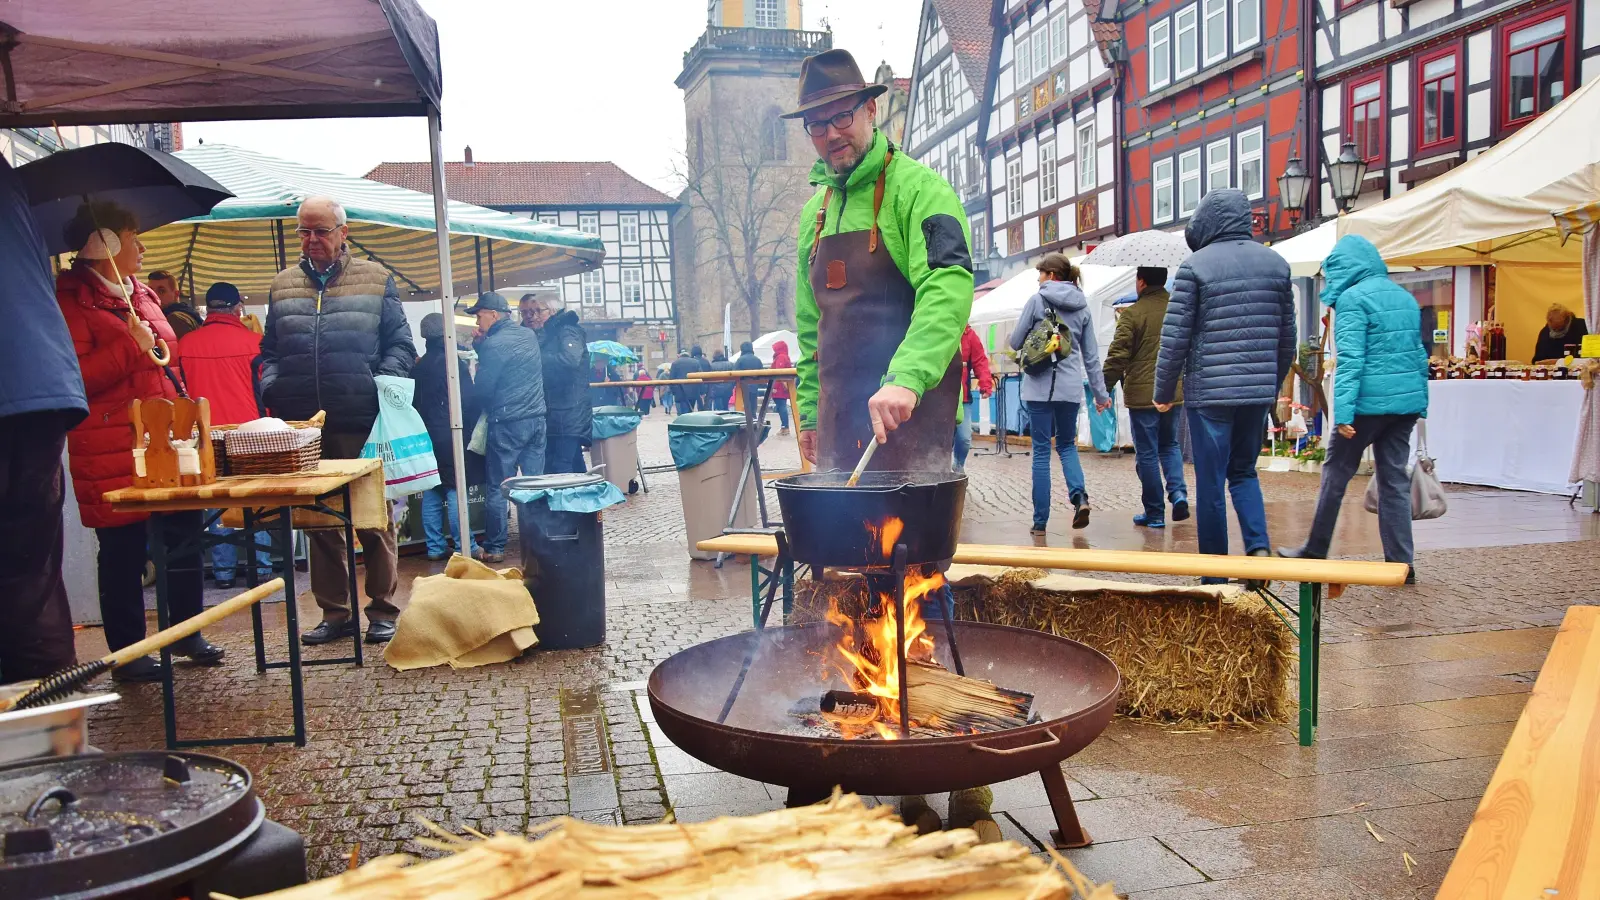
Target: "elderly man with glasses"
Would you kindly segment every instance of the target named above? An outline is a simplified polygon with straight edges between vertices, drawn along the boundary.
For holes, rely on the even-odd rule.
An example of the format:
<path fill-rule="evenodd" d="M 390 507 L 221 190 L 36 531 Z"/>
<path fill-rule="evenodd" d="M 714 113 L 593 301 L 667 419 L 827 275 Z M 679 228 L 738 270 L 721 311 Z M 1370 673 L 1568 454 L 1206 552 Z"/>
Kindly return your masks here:
<path fill-rule="evenodd" d="M 303 420 L 325 410 L 322 444 L 323 458 L 346 459 L 358 457 L 377 417 L 378 403 L 375 375 L 407 376 L 417 360 L 412 337 L 393 277 L 381 264 L 349 255 L 345 209 L 330 197 L 310 197 L 299 206 L 297 232 L 303 252 L 299 262 L 276 275 L 270 288 L 268 317 L 261 345 L 261 392 L 270 414 L 288 420 Z M 302 636 L 302 642 L 313 646 L 352 636 L 355 632 L 343 530 L 332 529 L 309 532 L 312 590 L 323 613 L 323 622 Z M 392 529 L 357 531 L 364 552 L 369 625 L 366 642 L 379 644 L 392 638 L 398 609 L 391 601 L 398 588 L 396 543 Z"/>

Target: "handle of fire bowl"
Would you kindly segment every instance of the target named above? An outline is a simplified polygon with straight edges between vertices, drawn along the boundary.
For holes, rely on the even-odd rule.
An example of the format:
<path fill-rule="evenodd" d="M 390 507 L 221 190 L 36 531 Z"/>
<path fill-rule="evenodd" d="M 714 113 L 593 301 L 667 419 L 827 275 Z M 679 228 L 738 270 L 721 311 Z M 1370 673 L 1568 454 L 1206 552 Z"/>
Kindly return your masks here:
<path fill-rule="evenodd" d="M 63 810 L 69 806 L 76 803 L 78 799 L 74 793 L 62 785 L 54 785 L 43 792 L 30 804 L 24 815 L 24 820 L 31 824 L 39 815 L 49 801 L 55 800 Z"/>
<path fill-rule="evenodd" d="M 1044 732 L 1046 740 L 1032 744 L 1008 749 L 999 749 L 987 746 L 981 743 L 974 743 L 970 745 L 973 749 L 995 755 L 1006 756 L 1024 753 L 1060 744 L 1060 738 L 1047 728 Z"/>

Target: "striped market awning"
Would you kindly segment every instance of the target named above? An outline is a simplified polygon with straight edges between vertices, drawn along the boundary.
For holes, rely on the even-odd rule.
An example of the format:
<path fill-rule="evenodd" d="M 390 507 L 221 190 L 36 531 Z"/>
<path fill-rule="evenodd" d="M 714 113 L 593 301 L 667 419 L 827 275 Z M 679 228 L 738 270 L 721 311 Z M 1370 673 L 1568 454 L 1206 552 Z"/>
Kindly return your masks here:
<path fill-rule="evenodd" d="M 1584 235 L 1600 221 L 1600 199 L 1592 202 L 1577 205 L 1551 213 L 1564 241 L 1573 234 Z"/>
<path fill-rule="evenodd" d="M 273 275 L 300 259 L 295 217 L 300 202 L 309 196 L 330 195 L 344 206 L 349 224 L 351 254 L 378 262 L 393 272 L 403 300 L 433 300 L 440 294 L 433 196 L 324 170 L 227 145 L 201 145 L 176 154 L 231 190 L 237 196 L 218 205 L 208 216 L 174 223 L 140 235 L 147 248 L 144 271 L 167 270 L 201 296 L 213 282 L 233 282 L 250 302 L 264 302 Z M 452 200 L 448 205 L 454 295 L 463 296 L 483 290 L 558 278 L 598 267 L 605 254 L 600 237 Z"/>

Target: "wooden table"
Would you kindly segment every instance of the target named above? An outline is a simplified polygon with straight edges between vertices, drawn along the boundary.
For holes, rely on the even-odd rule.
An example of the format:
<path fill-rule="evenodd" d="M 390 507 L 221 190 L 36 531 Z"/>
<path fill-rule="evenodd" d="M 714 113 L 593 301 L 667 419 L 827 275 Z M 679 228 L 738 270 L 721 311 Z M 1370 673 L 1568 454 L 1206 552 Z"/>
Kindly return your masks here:
<path fill-rule="evenodd" d="M 1325 586 L 1331 599 L 1341 595 L 1346 585 L 1398 586 L 1404 584 L 1408 567 L 1398 563 L 1344 560 L 1321 560 L 1178 553 L 958 544 L 952 562 L 959 564 L 990 565 L 1027 568 L 1228 578 L 1263 582 L 1286 581 L 1299 583 L 1299 605 L 1290 606 L 1266 588 L 1263 595 L 1297 619 L 1292 624 L 1281 611 L 1278 616 L 1299 636 L 1299 743 L 1307 747 L 1314 743 L 1318 712 L 1322 601 Z M 734 533 L 699 542 L 697 547 L 704 551 L 751 556 L 753 582 L 768 571 L 758 564 L 762 557 L 777 557 L 768 588 L 784 588 L 784 613 L 790 611 L 793 564 L 777 536 L 770 534 Z M 759 620 L 760 589 L 752 600 Z"/>
<path fill-rule="evenodd" d="M 196 553 L 221 544 L 231 544 L 243 551 L 246 584 L 254 588 L 258 580 L 255 550 L 278 550 L 282 554 L 288 655 L 287 661 L 267 661 L 260 604 L 251 607 L 257 674 L 272 668 L 289 669 L 294 728 L 291 735 L 185 740 L 177 738 L 176 701 L 170 649 L 162 649 L 165 729 L 168 749 L 205 746 L 292 742 L 303 747 L 306 739 L 302 666 L 363 662 L 359 596 L 356 585 L 355 530 L 388 528 L 389 520 L 381 461 L 376 459 L 322 460 L 315 471 L 285 475 L 231 476 L 206 485 L 146 489 L 126 488 L 108 492 L 104 497 L 116 512 L 148 513 L 154 522 L 167 513 L 202 511 L 201 531 L 168 547 L 158 522 L 152 529 L 151 555 L 155 567 L 158 619 L 161 629 L 169 625 L 168 557 Z M 343 528 L 346 540 L 348 587 L 355 630 L 350 657 L 301 661 L 292 532 L 296 529 Z M 226 536 L 211 534 L 208 529 L 218 523 L 243 529 Z M 256 544 L 256 531 L 269 529 L 275 536 L 269 547 Z"/>
<path fill-rule="evenodd" d="M 1600 896 L 1600 778 L 1595 767 L 1600 758 L 1600 606 L 1570 606 L 1528 700 L 1437 895 L 1440 900 L 1583 900 Z"/>

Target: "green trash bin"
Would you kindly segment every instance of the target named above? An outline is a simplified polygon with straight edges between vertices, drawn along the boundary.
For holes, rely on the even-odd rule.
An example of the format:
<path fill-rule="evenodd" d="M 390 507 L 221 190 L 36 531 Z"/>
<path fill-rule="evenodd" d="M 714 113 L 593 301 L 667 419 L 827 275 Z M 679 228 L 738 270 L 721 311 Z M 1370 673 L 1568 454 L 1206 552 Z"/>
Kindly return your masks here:
<path fill-rule="evenodd" d="M 728 517 L 749 450 L 740 435 L 744 423 L 743 414 L 708 411 L 680 415 L 668 425 L 669 444 L 678 473 L 690 557 L 698 559 L 711 559 L 716 555 L 696 549 L 697 543 L 720 535 L 728 523 Z M 757 487 L 753 471 L 748 478 L 733 527 L 753 528 L 757 521 Z"/>
<path fill-rule="evenodd" d="M 604 465 L 602 472 L 605 478 L 626 494 L 636 493 L 639 489 L 638 474 L 637 430 L 642 417 L 636 408 L 625 406 L 601 406 L 593 408 L 590 458 L 592 466 Z"/>

